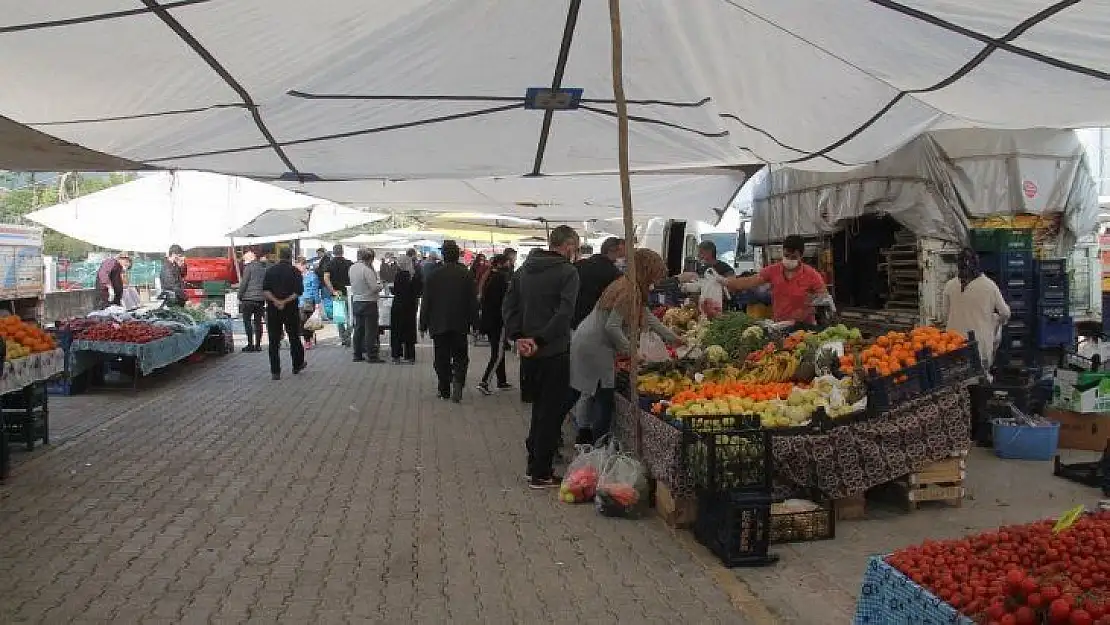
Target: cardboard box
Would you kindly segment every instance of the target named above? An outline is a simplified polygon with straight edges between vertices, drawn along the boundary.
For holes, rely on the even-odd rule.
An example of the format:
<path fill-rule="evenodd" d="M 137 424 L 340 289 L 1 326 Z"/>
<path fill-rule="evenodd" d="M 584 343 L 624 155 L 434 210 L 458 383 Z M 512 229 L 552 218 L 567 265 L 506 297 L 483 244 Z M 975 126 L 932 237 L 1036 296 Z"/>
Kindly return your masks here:
<path fill-rule="evenodd" d="M 1057 369 L 1054 374 L 1052 407 L 1061 410 L 1082 413 L 1110 413 L 1110 374 L 1099 372 L 1080 373 L 1067 369 Z"/>
<path fill-rule="evenodd" d="M 1084 450 L 1100 452 L 1104 450 L 1110 437 L 1110 414 L 1088 413 L 1081 413 L 1073 411 L 1055 409 L 1050 409 L 1044 414 L 1047 418 L 1060 424 L 1058 447 L 1063 449 Z"/>

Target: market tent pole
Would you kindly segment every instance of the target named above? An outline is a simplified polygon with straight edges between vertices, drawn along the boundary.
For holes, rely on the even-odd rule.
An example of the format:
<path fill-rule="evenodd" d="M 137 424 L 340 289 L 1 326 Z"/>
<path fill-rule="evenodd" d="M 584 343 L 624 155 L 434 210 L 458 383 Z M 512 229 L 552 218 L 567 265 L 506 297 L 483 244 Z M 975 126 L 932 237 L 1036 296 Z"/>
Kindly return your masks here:
<path fill-rule="evenodd" d="M 612 46 L 612 82 L 618 122 L 618 155 L 623 216 L 626 241 L 633 241 L 634 231 L 631 186 L 629 174 L 629 138 L 627 105 L 623 83 L 622 33 L 620 15 L 619 0 L 609 0 Z M 639 410 L 637 370 L 639 361 L 640 311 L 646 303 L 638 301 L 640 295 L 636 280 L 638 268 L 635 259 L 635 247 L 626 265 L 626 278 L 632 283 L 633 314 L 630 320 L 630 344 L 629 397 L 634 412 L 636 451 L 638 457 L 643 457 L 643 433 Z"/>
<path fill-rule="evenodd" d="M 240 264 L 236 255 L 235 244 L 234 237 L 229 237 L 230 245 L 230 250 L 231 260 L 236 272 L 237 281 L 241 282 L 242 278 Z"/>

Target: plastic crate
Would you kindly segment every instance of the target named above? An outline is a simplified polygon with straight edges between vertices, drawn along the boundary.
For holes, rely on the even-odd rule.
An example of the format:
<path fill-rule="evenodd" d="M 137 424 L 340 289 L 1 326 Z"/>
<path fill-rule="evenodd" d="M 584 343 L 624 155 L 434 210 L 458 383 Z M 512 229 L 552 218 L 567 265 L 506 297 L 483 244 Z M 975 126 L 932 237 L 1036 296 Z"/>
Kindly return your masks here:
<path fill-rule="evenodd" d="M 1032 350 L 1035 349 L 1035 339 L 1032 332 L 1028 331 L 1019 333 L 1015 332 L 1008 332 L 1004 330 L 1002 336 L 999 350 L 1009 353 L 1023 353 L 1028 352 L 1032 358 Z"/>
<path fill-rule="evenodd" d="M 1013 350 L 1000 347 L 997 352 L 993 363 L 995 367 L 1028 367 L 1032 366 L 1035 360 L 1035 351 L 1031 348 Z"/>
<path fill-rule="evenodd" d="M 47 386 L 45 382 L 36 382 L 25 387 L 0 396 L 0 409 L 5 411 L 14 410 L 31 410 L 43 408 L 47 405 Z"/>
<path fill-rule="evenodd" d="M 86 372 L 75 377 L 71 377 L 64 375 L 51 379 L 46 382 L 46 391 L 48 395 L 63 396 L 70 396 L 80 394 L 86 391 L 88 388 L 89 377 Z"/>
<path fill-rule="evenodd" d="M 757 496 L 731 491 L 720 493 L 703 493 L 698 495 L 698 514 L 694 526 L 695 537 L 716 555 L 726 567 L 763 566 L 775 563 L 779 557 L 769 553 L 771 526 L 771 500 L 769 496 Z"/>
<path fill-rule="evenodd" d="M 1110 441 L 1107 445 L 1100 460 L 1092 462 L 1063 463 L 1059 456 L 1054 456 L 1053 475 L 1095 488 L 1101 489 L 1104 495 L 1110 496 Z"/>
<path fill-rule="evenodd" d="M 1018 252 L 984 253 L 980 255 L 980 266 L 985 272 L 992 273 L 1002 276 L 1032 276 L 1034 269 L 1034 260 L 1031 252 L 1022 251 Z"/>
<path fill-rule="evenodd" d="M 971 400 L 972 438 L 980 447 L 993 447 L 993 419 L 1011 417 L 1011 405 L 1024 412 L 1028 410 L 1030 391 L 1028 386 L 996 384 L 986 385 L 974 385 L 968 388 Z"/>
<path fill-rule="evenodd" d="M 1067 259 L 1060 258 L 1056 259 L 1040 259 L 1036 261 L 1035 267 L 1038 275 L 1066 275 L 1067 271 Z"/>
<path fill-rule="evenodd" d="M 1033 290 L 1035 281 L 1029 275 L 1012 275 L 1006 276 L 1000 275 L 995 279 L 1005 299 L 1006 297 L 1017 297 L 1021 293 Z"/>
<path fill-rule="evenodd" d="M 993 445 L 996 455 L 1001 458 L 1008 459 L 1047 461 L 1053 459 L 1057 451 L 1059 432 L 1059 422 L 1041 426 L 1026 426 L 1004 425 L 995 423 L 993 427 Z"/>
<path fill-rule="evenodd" d="M 1008 334 L 1016 336 L 1031 334 L 1035 329 L 1036 325 L 1028 320 L 1023 318 L 1019 319 L 1015 318 L 1011 318 L 1002 328 L 1003 334 Z"/>
<path fill-rule="evenodd" d="M 1005 229 L 996 231 L 995 239 L 996 251 L 1003 252 L 1032 251 L 1033 247 L 1033 229 Z"/>
<path fill-rule="evenodd" d="M 1037 343 L 1038 348 L 1063 347 L 1070 347 L 1076 342 L 1076 329 L 1071 317 L 1061 317 L 1057 318 L 1042 317 L 1038 318 Z"/>
<path fill-rule="evenodd" d="M 1038 310 L 1032 298 L 1016 298 L 1006 302 L 1011 310 L 1011 318 L 1015 319 L 1030 320 L 1036 316 Z"/>
<path fill-rule="evenodd" d="M 825 496 L 819 491 L 805 491 L 794 494 L 796 498 L 806 499 L 816 504 L 819 508 L 806 512 L 777 512 L 772 504 L 771 516 L 770 543 L 774 544 L 835 539 L 835 508 L 831 499 Z"/>
<path fill-rule="evenodd" d="M 872 414 L 886 411 L 891 407 L 920 396 L 931 390 L 930 379 L 926 363 L 919 360 L 918 364 L 910 366 L 886 376 L 881 376 L 872 370 L 866 380 L 868 407 Z"/>
<path fill-rule="evenodd" d="M 966 382 L 979 377 L 984 373 L 977 342 L 970 342 L 965 346 L 947 353 L 935 356 L 927 356 L 926 361 L 930 387 L 935 388 Z"/>
<path fill-rule="evenodd" d="M 1043 318 L 1059 318 L 1068 316 L 1070 309 L 1067 301 L 1055 301 L 1051 302 L 1039 302 L 1036 316 Z M 1013 316 L 1018 316 L 1013 312 L 1013 308 L 1011 308 Z"/>
<path fill-rule="evenodd" d="M 772 480 L 772 449 L 770 432 L 764 429 L 725 429 L 709 432 L 691 429 L 688 421 L 683 433 L 682 461 L 696 488 L 709 492 L 722 492 L 728 490 L 770 492 Z"/>

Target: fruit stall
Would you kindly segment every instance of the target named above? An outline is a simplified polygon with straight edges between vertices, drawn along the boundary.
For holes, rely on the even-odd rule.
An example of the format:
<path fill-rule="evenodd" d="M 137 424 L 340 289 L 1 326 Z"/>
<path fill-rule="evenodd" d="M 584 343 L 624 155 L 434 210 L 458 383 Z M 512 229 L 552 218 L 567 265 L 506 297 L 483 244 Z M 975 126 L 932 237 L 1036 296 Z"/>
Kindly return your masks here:
<path fill-rule="evenodd" d="M 1008 625 L 1058 624 L 1063 625 L 1110 625 L 1110 563 L 1105 559 L 1110 538 L 1110 511 L 1085 512 L 1080 505 L 1056 519 L 1011 526 L 954 539 L 927 542 L 870 559 L 863 580 L 854 623 L 976 623 Z"/>
<path fill-rule="evenodd" d="M 898 484 L 908 508 L 921 500 L 938 499 L 957 504 L 962 497 L 961 476 L 965 467 L 960 454 L 970 449 L 970 401 L 966 386 L 982 374 L 977 344 L 963 336 L 928 326 L 866 338 L 860 330 L 839 325 L 816 331 L 796 331 L 734 311 L 707 321 L 692 307 L 657 309 L 660 320 L 685 339 L 687 347 L 674 358 L 642 363 L 637 376 L 637 403 L 633 405 L 625 377 L 613 425 L 614 435 L 628 449 L 639 445 L 640 455 L 668 509 L 660 511 L 676 525 L 692 525 L 696 536 L 729 565 L 757 565 L 775 561 L 766 549 L 771 543 L 833 538 L 836 517 L 851 517 L 848 508 L 873 486 Z"/>
<path fill-rule="evenodd" d="M 4 268 L 0 291 L 0 358 L 3 367 L 0 377 L 0 479 L 7 478 L 9 467 L 9 441 L 18 440 L 31 449 L 37 440 L 49 443 L 48 412 L 44 382 L 64 368 L 64 353 L 56 347 L 53 340 L 34 320 L 41 316 L 44 290 L 42 246 L 43 232 L 41 228 L 0 224 L 0 267 Z"/>
<path fill-rule="evenodd" d="M 229 320 L 212 317 L 201 309 L 186 307 L 182 308 L 158 308 L 130 313 L 104 314 L 96 311 L 88 316 L 58 322 L 54 332 L 66 349 L 66 387 L 58 391 L 65 394 L 78 392 L 94 378 L 103 373 L 103 365 L 119 366 L 130 375 L 134 388 L 140 378 L 169 365 L 186 359 L 201 351 L 230 353 L 232 332 Z"/>

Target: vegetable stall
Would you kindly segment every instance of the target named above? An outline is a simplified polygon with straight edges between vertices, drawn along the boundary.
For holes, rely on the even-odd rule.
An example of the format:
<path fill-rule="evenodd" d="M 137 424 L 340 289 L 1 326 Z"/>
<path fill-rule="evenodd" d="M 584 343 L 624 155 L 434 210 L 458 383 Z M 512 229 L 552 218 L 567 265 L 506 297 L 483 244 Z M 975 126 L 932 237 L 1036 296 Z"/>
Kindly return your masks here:
<path fill-rule="evenodd" d="M 225 353 L 230 351 L 231 329 L 229 320 L 215 317 L 201 309 L 187 307 L 183 308 L 157 308 L 132 312 L 92 313 L 88 316 L 58 322 L 55 334 L 66 348 L 66 386 L 61 391 L 67 394 L 77 392 L 85 385 L 102 374 L 104 364 L 121 365 L 122 370 L 130 374 L 134 388 L 140 378 L 169 365 L 184 360 L 211 345 L 210 351 Z"/>
<path fill-rule="evenodd" d="M 662 514 L 676 525 L 692 525 L 696 536 L 729 566 L 758 565 L 775 561 L 767 547 L 776 542 L 833 538 L 836 519 L 860 515 L 865 491 L 880 485 L 899 485 L 902 499 L 911 507 L 924 500 L 942 500 L 957 505 L 962 498 L 963 455 L 970 447 L 971 406 L 966 386 L 983 373 L 974 339 L 928 326 L 868 338 L 858 329 L 837 325 L 818 331 L 798 330 L 732 311 L 708 321 L 695 307 L 658 307 L 654 314 L 685 340 L 686 346 L 670 357 L 643 362 L 637 375 L 637 406 L 628 399 L 627 377 L 618 379 L 619 392 L 613 427 L 615 437 L 630 448 L 639 429 L 643 462 L 657 483 L 657 504 L 664 502 Z"/>

